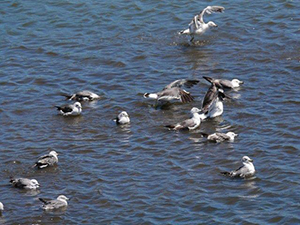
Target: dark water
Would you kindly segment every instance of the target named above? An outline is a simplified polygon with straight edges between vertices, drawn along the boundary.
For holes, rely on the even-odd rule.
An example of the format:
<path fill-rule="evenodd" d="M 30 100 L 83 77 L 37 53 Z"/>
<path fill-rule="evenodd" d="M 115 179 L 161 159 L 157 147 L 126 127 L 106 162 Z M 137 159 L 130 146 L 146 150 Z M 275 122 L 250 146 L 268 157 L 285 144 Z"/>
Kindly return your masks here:
<path fill-rule="evenodd" d="M 0 224 L 272 224 L 300 224 L 299 110 L 300 32 L 299 1 L 229 1 L 225 2 L 173 1 L 31 1 L 4 1 L 0 5 L 0 46 L 1 50 L 0 71 L 1 119 L 0 162 L 0 200 L 5 204 L 5 211 L 0 219 Z M 224 114 L 221 118 L 205 121 L 198 130 L 190 132 L 174 132 L 164 129 L 164 125 L 190 117 L 189 110 L 194 106 L 199 107 L 209 85 L 202 79 L 202 75 L 225 78 L 238 78 L 246 83 L 239 91 L 229 92 L 235 100 L 225 102 Z M 143 93 L 158 90 L 170 82 L 180 78 L 201 79 L 201 84 L 190 90 L 197 100 L 190 104 L 176 104 L 164 109 L 156 109 L 152 107 L 153 102 L 143 98 Z M 202 37 L 196 45 L 190 46 L 187 38 L 177 36 L 177 32 L 187 26 L 194 14 L 206 6 L 216 4 L 226 7 L 225 13 L 206 16 L 205 21 L 212 20 L 220 26 Z M 101 101 L 84 104 L 82 117 L 66 118 L 58 115 L 53 106 L 65 102 L 62 94 L 87 89 L 102 95 Z M 245 154 L 253 158 L 257 173 L 254 180 L 232 180 L 220 175 L 220 171 L 236 168 L 241 164 L 240 160 Z M 54 198 L 61 194 L 72 198 L 66 212 L 50 213 L 43 212 L 38 197 Z M 40 192 L 34 193 L 20 191 L 8 186 L 9 176 L 18 176 L 36 178 L 42 186 Z M 212 132 L 216 131 L 233 131 L 241 134 L 234 143 L 208 144 L 200 135 L 199 131 Z M 52 149 L 60 153 L 58 167 L 40 171 L 31 168 L 36 158 Z M 131 126 L 117 127 L 112 120 L 122 110 L 127 110 L 132 121 Z"/>

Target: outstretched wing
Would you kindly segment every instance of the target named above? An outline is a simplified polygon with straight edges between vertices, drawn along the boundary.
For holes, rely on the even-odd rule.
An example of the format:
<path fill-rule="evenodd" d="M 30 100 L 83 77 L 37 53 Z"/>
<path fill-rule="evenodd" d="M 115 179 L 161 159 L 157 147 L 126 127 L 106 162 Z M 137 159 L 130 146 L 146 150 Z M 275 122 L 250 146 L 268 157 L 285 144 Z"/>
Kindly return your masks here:
<path fill-rule="evenodd" d="M 174 87 L 180 87 L 184 86 L 188 88 L 190 88 L 200 82 L 198 81 L 200 80 L 193 80 L 183 79 L 179 79 L 177 80 L 176 80 L 164 87 L 164 89 L 170 89 Z"/>
<path fill-rule="evenodd" d="M 205 13 L 209 14 L 213 13 L 218 12 L 222 13 L 225 9 L 224 7 L 220 6 L 207 6 L 206 8 L 201 11 L 198 18 L 199 18 L 200 23 L 204 23 L 203 17 Z"/>

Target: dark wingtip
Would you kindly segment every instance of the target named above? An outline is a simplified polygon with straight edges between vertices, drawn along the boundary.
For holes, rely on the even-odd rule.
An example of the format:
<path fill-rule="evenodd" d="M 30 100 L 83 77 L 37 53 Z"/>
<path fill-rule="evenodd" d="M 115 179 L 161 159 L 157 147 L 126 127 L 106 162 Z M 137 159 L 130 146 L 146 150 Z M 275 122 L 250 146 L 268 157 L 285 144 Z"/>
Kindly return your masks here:
<path fill-rule="evenodd" d="M 47 203 L 44 199 L 40 198 L 38 198 L 40 201 L 46 204 Z"/>
<path fill-rule="evenodd" d="M 176 127 L 173 125 L 165 125 L 167 126 L 163 126 L 170 129 L 174 129 Z"/>
<path fill-rule="evenodd" d="M 213 81 L 213 78 L 205 76 L 203 76 L 204 79 L 211 83 L 213 83 L 214 79 Z"/>
<path fill-rule="evenodd" d="M 150 94 L 151 93 L 146 93 L 142 96 L 144 96 L 144 98 L 148 98 Z"/>

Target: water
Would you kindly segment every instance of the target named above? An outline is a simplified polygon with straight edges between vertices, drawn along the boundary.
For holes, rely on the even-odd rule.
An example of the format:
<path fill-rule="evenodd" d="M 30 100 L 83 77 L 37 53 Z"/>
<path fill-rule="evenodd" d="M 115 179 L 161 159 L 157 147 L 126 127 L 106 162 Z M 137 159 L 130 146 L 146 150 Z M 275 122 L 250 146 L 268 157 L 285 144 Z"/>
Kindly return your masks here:
<path fill-rule="evenodd" d="M 196 1 L 69 1 L 9 1 L 3 0 L 0 9 L 0 40 L 1 52 L 0 71 L 1 119 L 0 163 L 0 200 L 5 204 L 5 211 L 0 219 L 0 224 L 268 224 L 300 224 L 299 159 L 299 94 L 300 49 L 299 40 L 299 2 L 278 0 L 269 2 L 257 1 L 230 1 L 220 4 L 226 8 L 225 13 L 206 16 L 205 21 L 213 20 L 219 26 L 199 39 L 196 45 L 189 45 L 187 37 L 178 37 L 177 32 L 186 27 L 193 15 L 208 5 L 219 4 L 211 1 L 203 3 Z M 190 108 L 199 106 L 208 86 L 202 76 L 226 78 L 238 78 L 246 83 L 239 91 L 228 92 L 235 100 L 225 102 L 225 109 L 222 117 L 204 122 L 198 130 L 190 132 L 173 132 L 165 129 L 164 125 L 188 118 Z M 175 104 L 165 109 L 154 109 L 152 101 L 143 98 L 143 92 L 157 91 L 172 81 L 181 78 L 201 79 L 201 83 L 189 90 L 196 98 L 195 102 L 188 104 Z M 83 116 L 68 119 L 58 115 L 53 105 L 65 103 L 63 93 L 70 93 L 87 89 L 102 95 L 101 101 L 83 104 Z M 220 171 L 237 168 L 243 155 L 253 157 L 257 172 L 254 180 L 233 180 L 220 175 Z M 56 198 L 60 193 L 72 198 L 66 211 L 55 213 L 42 212 L 39 197 Z M 42 186 L 40 192 L 30 193 L 11 188 L 8 182 L 10 176 L 36 178 Z M 209 133 L 217 131 L 233 131 L 240 134 L 234 143 L 215 144 L 206 142 L 200 135 L 201 130 Z M 60 153 L 58 167 L 38 171 L 31 168 L 36 158 L 54 149 Z M 122 128 L 115 125 L 112 119 L 122 110 L 126 110 L 131 118 L 131 125 Z"/>

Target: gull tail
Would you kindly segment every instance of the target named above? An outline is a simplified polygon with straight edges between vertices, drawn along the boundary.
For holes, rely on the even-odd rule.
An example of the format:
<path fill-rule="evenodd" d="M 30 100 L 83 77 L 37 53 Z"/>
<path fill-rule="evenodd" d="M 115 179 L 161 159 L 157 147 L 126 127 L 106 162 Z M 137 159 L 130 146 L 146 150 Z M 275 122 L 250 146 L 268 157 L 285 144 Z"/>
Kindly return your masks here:
<path fill-rule="evenodd" d="M 61 110 L 63 109 L 59 106 L 54 106 L 58 109 L 56 110 Z"/>
<path fill-rule="evenodd" d="M 200 133 L 201 135 L 206 138 L 209 136 L 207 133 L 201 132 Z"/>
<path fill-rule="evenodd" d="M 63 95 L 66 99 L 67 100 L 74 100 L 75 94 L 71 95 L 66 94 L 62 94 L 62 97 Z"/>
<path fill-rule="evenodd" d="M 188 34 L 190 33 L 189 29 L 184 29 L 186 30 L 182 30 L 178 32 L 179 35 Z"/>
<path fill-rule="evenodd" d="M 231 174 L 232 173 L 228 172 L 224 171 L 226 172 L 221 172 L 221 174 L 226 176 L 230 176 Z"/>
<path fill-rule="evenodd" d="M 154 93 L 145 93 L 144 96 L 144 98 L 157 99 L 158 97 L 158 95 Z"/>
<path fill-rule="evenodd" d="M 171 129 L 175 129 L 175 126 L 173 125 L 167 125 L 164 127 Z"/>
<path fill-rule="evenodd" d="M 45 204 L 47 204 L 47 201 L 42 198 L 38 198 L 39 200 Z"/>

